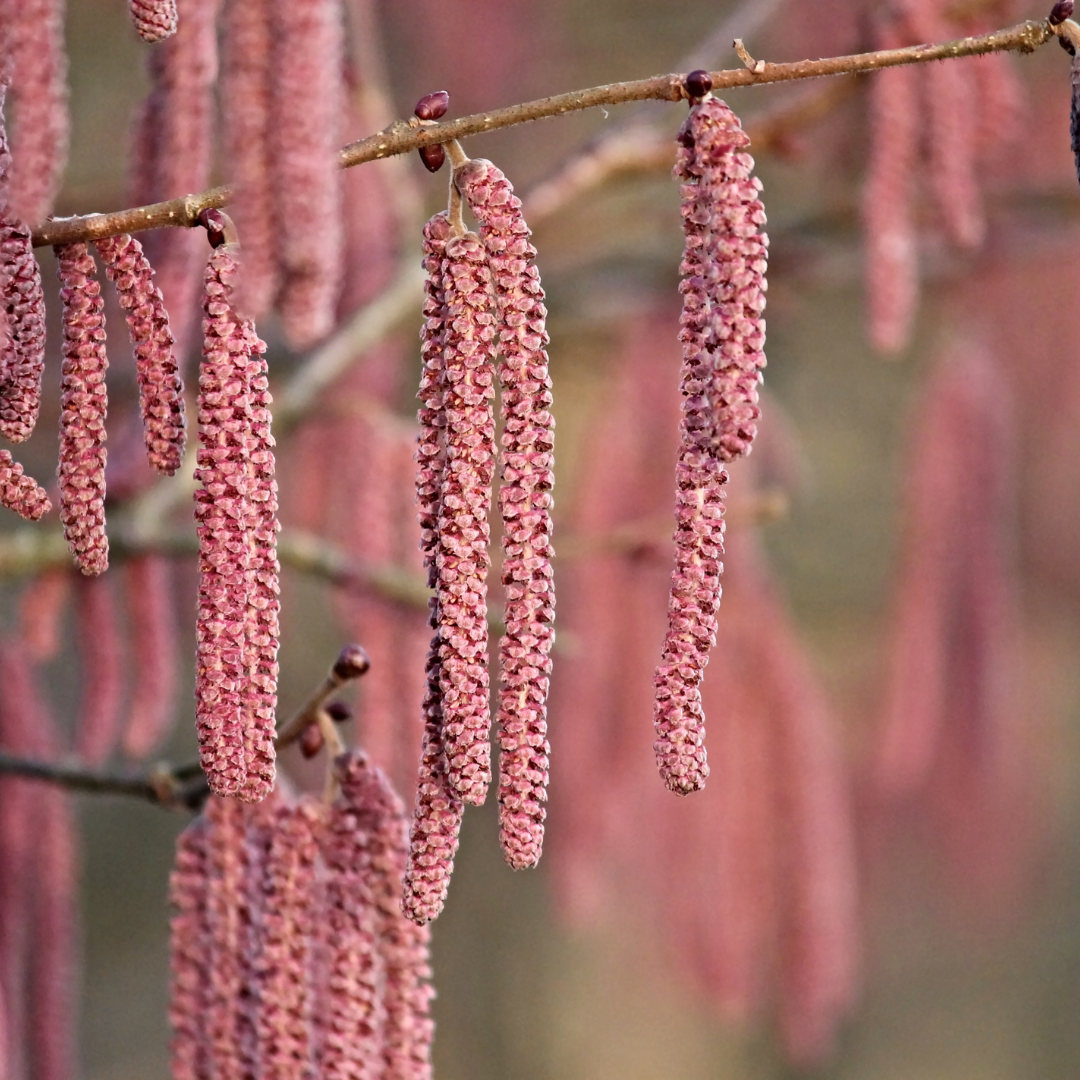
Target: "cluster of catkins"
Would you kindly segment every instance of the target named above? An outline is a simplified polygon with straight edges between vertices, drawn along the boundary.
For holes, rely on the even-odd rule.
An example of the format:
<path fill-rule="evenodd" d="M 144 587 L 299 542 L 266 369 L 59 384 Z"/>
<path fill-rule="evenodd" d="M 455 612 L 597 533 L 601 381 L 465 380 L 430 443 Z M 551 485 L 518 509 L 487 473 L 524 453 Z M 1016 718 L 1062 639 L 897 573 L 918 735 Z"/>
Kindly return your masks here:
<path fill-rule="evenodd" d="M 987 232 L 982 190 L 988 170 L 1004 143 L 1019 134 L 1023 91 L 1007 52 L 995 52 L 959 63 L 934 63 L 921 70 L 905 64 L 875 73 L 869 89 L 871 148 L 863 199 L 868 332 L 875 349 L 896 353 L 908 345 L 916 312 L 919 289 L 918 197 L 921 178 L 932 196 L 942 234 L 953 246 L 970 251 L 980 247 Z M 944 0 L 912 0 L 875 14 L 876 45 L 880 48 L 894 48 L 948 39 L 958 30 L 971 35 L 991 29 L 997 13 L 989 8 L 981 15 L 974 9 L 961 11 Z"/>
<path fill-rule="evenodd" d="M 420 922 L 437 916 L 445 898 L 464 802 L 483 803 L 491 777 L 486 583 L 492 479 L 495 465 L 494 382 L 501 386 L 502 482 L 499 494 L 502 528 L 505 631 L 499 645 L 500 679 L 498 706 L 500 841 L 507 860 L 515 869 L 535 865 L 541 854 L 548 773 L 547 706 L 554 597 L 551 564 L 552 415 L 543 294 L 520 202 L 502 171 L 484 159 L 459 161 L 454 171 L 454 186 L 481 225 L 477 236 L 444 212 L 430 219 L 423 234 L 427 274 L 417 484 L 422 543 L 432 588 L 431 623 L 434 633 L 427 665 L 428 683 L 423 705 L 425 730 L 410 858 L 405 881 L 405 910 Z"/>
<path fill-rule="evenodd" d="M 215 95 L 220 101 L 220 137 L 224 175 L 237 191 L 232 210 L 243 240 L 242 273 L 238 282 L 238 302 L 244 315 L 258 319 L 276 303 L 287 340 L 301 349 L 324 337 L 335 325 L 345 259 L 342 188 L 337 152 L 347 135 L 348 102 L 344 3 L 338 0 L 180 0 L 177 32 L 150 51 L 149 61 L 151 89 L 136 118 L 131 175 L 131 198 L 138 203 L 153 202 L 208 188 L 213 168 Z M 186 354 L 201 262 L 197 242 L 183 231 L 168 230 L 154 239 L 152 253 L 173 311 L 182 354 Z M 161 3 L 133 0 L 133 10 L 165 7 Z"/>
<path fill-rule="evenodd" d="M 108 544 L 105 532 L 105 420 L 107 405 L 104 305 L 94 259 L 87 244 L 73 243 L 56 247 L 63 310 L 63 343 L 59 469 L 60 518 L 75 561 L 84 574 L 98 575 L 108 566 Z M 170 475 L 179 467 L 185 436 L 182 392 L 167 315 L 151 269 L 137 240 L 124 234 L 98 241 L 96 247 L 124 310 L 135 355 L 147 457 L 157 471 Z M 40 273 L 32 252 L 30 232 L 12 207 L 12 157 L 0 124 L 0 303 L 3 307 L 3 346 L 0 355 L 0 435 L 17 444 L 30 437 L 40 410 L 45 341 L 45 308 Z M 0 451 L 0 502 L 23 516 L 35 521 L 51 508 L 43 489 L 5 451 Z"/>
<path fill-rule="evenodd" d="M 764 349 L 767 236 L 760 231 L 766 217 L 759 197 L 761 183 L 751 175 L 754 160 L 744 151 L 749 141 L 733 111 L 710 93 L 711 81 L 706 71 L 688 74 L 684 85 L 691 100 L 690 114 L 680 131 L 676 176 L 680 179 L 685 247 L 681 268 L 683 305 L 680 336 L 682 347 L 680 448 L 676 467 L 676 563 L 671 582 L 668 630 L 655 676 L 656 757 L 661 775 L 670 790 L 682 795 L 702 788 L 708 775 L 700 684 L 715 637 L 723 553 L 725 464 L 749 452 L 756 430 L 758 388 L 765 363 Z"/>
<path fill-rule="evenodd" d="M 332 764 L 339 792 L 330 806 L 306 796 L 292 797 L 279 785 L 272 796 L 255 805 L 213 797 L 180 838 L 169 890 L 172 903 L 171 978 L 172 1074 L 175 1080 L 212 1076 L 318 1076 L 331 1080 L 362 1076 L 401 1080 L 424 1080 L 431 1076 L 432 1021 L 428 931 L 403 917 L 399 898 L 407 848 L 407 819 L 404 807 L 382 772 L 370 766 L 361 752 L 339 755 Z"/>

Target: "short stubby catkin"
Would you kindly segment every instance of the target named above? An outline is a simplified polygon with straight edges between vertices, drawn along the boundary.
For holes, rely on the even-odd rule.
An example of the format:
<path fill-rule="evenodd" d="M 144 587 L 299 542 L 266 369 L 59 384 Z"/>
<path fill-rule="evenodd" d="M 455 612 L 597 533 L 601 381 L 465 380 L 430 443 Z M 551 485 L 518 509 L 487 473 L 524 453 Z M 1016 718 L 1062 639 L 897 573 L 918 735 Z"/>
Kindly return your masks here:
<path fill-rule="evenodd" d="M 136 29 L 142 39 L 152 44 L 162 40 L 176 33 L 178 19 L 176 0 L 130 0 L 130 13 Z"/>
<path fill-rule="evenodd" d="M 464 802 L 483 803 L 491 777 L 489 738 L 490 731 L 486 576 L 490 563 L 488 518 L 495 458 L 493 399 L 495 335 L 494 297 L 484 249 L 476 235 L 468 234 L 447 241 L 443 266 L 445 312 L 443 382 L 443 411 L 445 423 L 445 462 L 439 510 L 436 563 L 439 612 L 443 737 L 451 784 Z"/>
<path fill-rule="evenodd" d="M 521 204 L 504 174 L 488 160 L 474 159 L 455 170 L 455 182 L 481 226 L 480 235 L 487 251 L 497 297 L 501 353 L 498 374 L 502 389 L 502 481 L 500 503 L 503 526 L 503 571 L 506 632 L 500 643 L 499 741 L 501 750 L 499 783 L 500 839 L 506 859 L 515 869 L 534 865 L 540 858 L 545 820 L 550 747 L 547 738 L 547 707 L 554 612 L 551 535 L 554 421 L 550 411 L 552 399 L 547 353 L 546 310 L 529 229 L 521 213 Z"/>
<path fill-rule="evenodd" d="M 25 474 L 21 464 L 14 461 L 9 451 L 0 449 L 0 505 L 31 521 L 36 521 L 51 510 L 51 504 L 44 489 L 36 480 Z"/>
<path fill-rule="evenodd" d="M 125 234 L 96 242 L 98 251 L 105 263 L 107 276 L 114 285 L 124 312 L 135 355 L 141 414 L 149 463 L 158 472 L 172 476 L 180 466 L 185 444 L 185 426 L 183 389 L 174 352 L 174 341 L 161 292 L 154 283 L 154 274 L 138 240 Z"/>
<path fill-rule="evenodd" d="M 257 801 L 270 792 L 274 779 L 274 707 L 276 700 L 278 625 L 277 503 L 263 346 L 250 323 L 238 317 L 231 302 L 238 261 L 226 245 L 214 250 L 207 265 L 204 298 L 204 347 L 199 386 L 199 448 L 196 476 L 202 487 L 195 494 L 195 513 L 198 526 L 200 582 L 197 628 L 196 712 L 201 759 L 212 790 Z"/>
<path fill-rule="evenodd" d="M 108 542 L 105 530 L 105 422 L 107 406 L 105 379 L 107 367 L 103 302 L 93 259 L 85 243 L 75 243 L 56 247 L 63 308 L 62 380 L 59 460 L 60 516 L 67 542 L 77 565 L 84 574 L 92 575 L 102 573 L 108 566 Z"/>
<path fill-rule="evenodd" d="M 722 102 L 708 94 L 694 103 L 678 137 L 679 147 L 675 175 L 680 179 L 685 246 L 681 268 L 683 305 L 680 335 L 682 347 L 680 448 L 676 467 L 675 556 L 668 610 L 668 629 L 654 680 L 655 751 L 660 774 L 670 789 L 682 795 L 702 788 L 708 775 L 700 684 L 715 638 L 723 555 L 725 463 L 750 452 L 758 415 L 758 388 L 765 363 L 763 311 L 767 244 L 759 182 L 749 174 L 754 162 L 743 150 L 749 143 L 735 114 Z"/>

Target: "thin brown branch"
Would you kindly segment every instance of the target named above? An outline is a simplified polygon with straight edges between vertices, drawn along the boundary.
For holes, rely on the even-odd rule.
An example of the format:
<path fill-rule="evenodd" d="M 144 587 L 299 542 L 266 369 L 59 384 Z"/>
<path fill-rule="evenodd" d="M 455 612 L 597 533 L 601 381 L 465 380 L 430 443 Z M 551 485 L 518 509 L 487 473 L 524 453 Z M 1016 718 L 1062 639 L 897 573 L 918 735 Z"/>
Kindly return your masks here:
<path fill-rule="evenodd" d="M 0 774 L 47 782 L 74 791 L 95 794 L 110 794 L 137 798 L 172 809 L 190 809 L 199 806 L 205 797 L 205 784 L 200 774 L 196 777 L 187 775 L 191 770 L 172 770 L 163 762 L 145 773 L 113 772 L 90 769 L 76 762 L 48 762 L 15 756 L 0 750 Z"/>
<path fill-rule="evenodd" d="M 201 767 L 196 761 L 174 766 L 161 761 L 145 772 L 119 772 L 91 769 L 78 762 L 50 762 L 16 756 L 0 749 L 0 775 L 14 776 L 49 783 L 74 791 L 95 794 L 110 794 L 137 798 L 172 809 L 198 810 L 209 792 Z M 345 684 L 366 672 L 366 654 L 356 646 L 347 646 L 338 657 L 325 679 L 283 728 L 274 743 L 279 749 L 296 740 L 310 723 L 334 725 L 324 708 L 328 699 Z M 329 731 L 328 745 L 339 750 L 343 744 L 335 731 Z"/>
<path fill-rule="evenodd" d="M 678 101 L 684 97 L 681 74 L 671 74 L 583 89 L 423 127 L 400 119 L 382 131 L 345 146 L 340 152 L 340 166 L 348 167 L 493 130 L 582 110 L 648 100 Z M 1002 51 L 1032 52 L 1055 34 L 1047 22 L 1030 20 L 1010 28 L 948 42 L 789 63 L 758 63 L 753 72 L 743 68 L 712 72 L 713 90 L 874 71 L 888 67 L 950 59 Z M 201 210 L 226 206 L 233 194 L 227 185 L 148 206 L 112 213 L 48 220 L 34 234 L 34 246 L 83 241 L 159 227 L 196 225 Z"/>

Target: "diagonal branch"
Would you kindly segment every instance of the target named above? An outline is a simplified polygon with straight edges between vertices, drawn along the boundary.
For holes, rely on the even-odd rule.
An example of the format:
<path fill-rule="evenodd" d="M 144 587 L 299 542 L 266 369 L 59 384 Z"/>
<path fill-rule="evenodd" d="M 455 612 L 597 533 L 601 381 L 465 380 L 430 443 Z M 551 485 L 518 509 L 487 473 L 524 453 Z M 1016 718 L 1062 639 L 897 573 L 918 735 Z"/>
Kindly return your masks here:
<path fill-rule="evenodd" d="M 382 131 L 341 148 L 339 158 L 343 168 L 510 126 L 597 107 L 649 100 L 679 101 L 684 98 L 683 75 L 670 74 L 584 89 L 422 127 L 418 121 L 396 121 Z M 775 64 L 759 61 L 753 71 L 742 68 L 711 73 L 714 90 L 873 71 L 888 67 L 950 59 L 1002 51 L 1032 52 L 1056 34 L 1046 20 L 1029 20 L 1009 28 L 943 43 L 885 50 L 824 59 Z M 202 209 L 225 207 L 233 194 L 227 185 L 161 203 L 110 213 L 49 220 L 33 233 L 34 246 L 95 240 L 122 233 L 171 226 L 194 226 Z"/>

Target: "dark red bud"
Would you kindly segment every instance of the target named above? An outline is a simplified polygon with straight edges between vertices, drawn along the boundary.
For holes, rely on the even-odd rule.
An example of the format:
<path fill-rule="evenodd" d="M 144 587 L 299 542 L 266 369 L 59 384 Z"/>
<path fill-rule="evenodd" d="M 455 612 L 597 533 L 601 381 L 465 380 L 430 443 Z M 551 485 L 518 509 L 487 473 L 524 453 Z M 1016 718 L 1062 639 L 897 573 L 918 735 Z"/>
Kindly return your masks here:
<path fill-rule="evenodd" d="M 1052 25 L 1058 25 L 1072 16 L 1074 9 L 1074 0 L 1057 0 L 1052 9 L 1048 17 L 1048 22 Z"/>
<path fill-rule="evenodd" d="M 709 72 L 702 70 L 695 70 L 687 75 L 684 80 L 684 86 L 687 93 L 691 98 L 702 98 L 712 90 L 712 80 Z"/>
<path fill-rule="evenodd" d="M 419 154 L 426 168 L 433 173 L 439 171 L 445 161 L 445 151 L 443 145 L 433 145 L 419 148 Z"/>
<path fill-rule="evenodd" d="M 336 723 L 341 723 L 350 720 L 353 714 L 351 709 L 345 702 L 336 701 L 330 703 L 325 706 L 325 713 Z"/>
<path fill-rule="evenodd" d="M 220 210 L 209 208 L 199 212 L 199 222 L 207 231 L 209 241 L 212 247 L 219 247 L 225 240 L 225 234 L 227 223 L 225 216 Z"/>
<path fill-rule="evenodd" d="M 321 751 L 324 745 L 324 738 L 322 732 L 317 724 L 312 723 L 305 727 L 299 739 L 300 751 L 305 759 L 311 759 Z"/>
<path fill-rule="evenodd" d="M 366 652 L 360 645 L 350 644 L 343 648 L 332 669 L 335 677 L 341 680 L 350 680 L 361 676 L 370 669 L 370 658 Z"/>
<path fill-rule="evenodd" d="M 449 93 L 443 90 L 423 96 L 418 102 L 415 109 L 415 116 L 423 120 L 438 120 L 446 114 L 449 102 Z"/>

